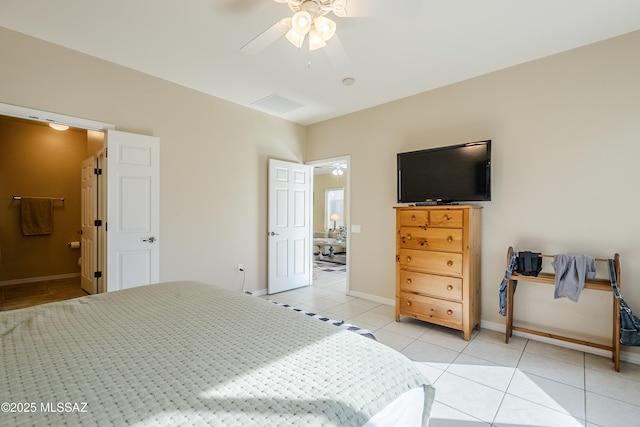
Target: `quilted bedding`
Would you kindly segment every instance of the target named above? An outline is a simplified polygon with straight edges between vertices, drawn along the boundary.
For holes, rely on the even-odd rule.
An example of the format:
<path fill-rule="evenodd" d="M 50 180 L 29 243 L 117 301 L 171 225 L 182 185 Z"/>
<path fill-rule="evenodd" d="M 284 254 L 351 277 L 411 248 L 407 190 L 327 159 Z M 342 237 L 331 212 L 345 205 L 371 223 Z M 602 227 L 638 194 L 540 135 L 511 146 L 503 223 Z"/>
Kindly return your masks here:
<path fill-rule="evenodd" d="M 170 282 L 0 313 L 0 402 L 10 402 L 0 413 L 0 425 L 171 425 L 280 426 L 303 425 L 360 426 L 404 392 L 420 386 L 425 391 L 423 421 L 425 426 L 433 397 L 433 389 L 409 360 L 400 354 L 375 341 L 259 299 L 198 282 Z"/>

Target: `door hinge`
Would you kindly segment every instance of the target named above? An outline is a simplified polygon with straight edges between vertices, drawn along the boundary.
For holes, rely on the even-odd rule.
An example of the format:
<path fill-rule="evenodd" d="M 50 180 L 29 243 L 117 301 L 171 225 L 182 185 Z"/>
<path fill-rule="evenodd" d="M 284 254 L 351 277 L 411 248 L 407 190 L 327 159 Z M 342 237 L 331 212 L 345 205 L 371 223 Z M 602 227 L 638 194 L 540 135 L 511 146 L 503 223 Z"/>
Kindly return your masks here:
<path fill-rule="evenodd" d="M 95 272 L 94 273 L 94 278 L 100 278 L 102 277 L 102 273 L 101 271 L 97 271 Z"/>
<path fill-rule="evenodd" d="M 97 175 L 102 175 L 102 169 L 100 168 L 94 168 L 94 174 Z"/>
<path fill-rule="evenodd" d="M 94 220 L 94 226 L 102 226 L 102 220 Z"/>

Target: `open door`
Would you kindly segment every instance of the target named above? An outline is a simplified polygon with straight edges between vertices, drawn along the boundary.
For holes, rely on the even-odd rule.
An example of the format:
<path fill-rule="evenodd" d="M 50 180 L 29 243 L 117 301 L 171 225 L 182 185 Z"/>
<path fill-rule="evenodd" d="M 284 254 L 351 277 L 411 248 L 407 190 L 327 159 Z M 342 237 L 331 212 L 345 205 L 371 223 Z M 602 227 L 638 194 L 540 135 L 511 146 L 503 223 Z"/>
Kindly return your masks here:
<path fill-rule="evenodd" d="M 307 165 L 269 159 L 268 234 L 268 294 L 286 291 L 311 284 L 311 268 L 312 264 L 311 253 L 311 215 L 312 169 Z"/>
<path fill-rule="evenodd" d="M 159 282 L 159 255 L 160 247 L 159 224 L 159 162 L 160 158 L 158 138 L 149 136 L 133 134 L 112 130 L 106 131 L 107 208 L 107 291 L 125 289 Z"/>
<path fill-rule="evenodd" d="M 98 205 L 97 192 L 97 157 L 92 157 L 83 161 L 81 165 L 81 240 L 81 288 L 91 295 L 97 293 L 97 278 L 94 273 L 98 271 L 96 264 L 98 252 L 97 249 L 97 231 L 95 222 L 98 218 L 97 209 Z"/>

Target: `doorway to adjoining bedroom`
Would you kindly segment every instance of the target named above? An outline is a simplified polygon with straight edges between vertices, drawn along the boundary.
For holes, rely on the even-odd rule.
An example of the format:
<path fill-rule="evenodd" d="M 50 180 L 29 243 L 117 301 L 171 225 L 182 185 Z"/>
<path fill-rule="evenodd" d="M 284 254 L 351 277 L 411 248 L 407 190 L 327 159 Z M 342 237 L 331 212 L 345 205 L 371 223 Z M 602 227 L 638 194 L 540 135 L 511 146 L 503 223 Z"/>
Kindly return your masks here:
<path fill-rule="evenodd" d="M 310 162 L 308 164 L 313 166 L 314 172 L 312 225 L 313 229 L 313 265 L 312 284 L 316 287 L 340 291 L 348 293 L 349 237 L 349 168 L 350 158 L 346 156 Z"/>

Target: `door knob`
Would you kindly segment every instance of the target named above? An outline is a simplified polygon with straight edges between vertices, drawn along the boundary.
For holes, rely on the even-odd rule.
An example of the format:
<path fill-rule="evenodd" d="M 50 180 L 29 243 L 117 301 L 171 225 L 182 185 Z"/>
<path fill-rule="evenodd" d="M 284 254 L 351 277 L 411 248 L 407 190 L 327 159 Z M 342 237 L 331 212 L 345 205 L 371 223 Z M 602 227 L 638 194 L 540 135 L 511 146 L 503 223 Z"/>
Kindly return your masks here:
<path fill-rule="evenodd" d="M 279 234 L 272 231 L 272 232 L 269 233 L 270 236 L 274 236 L 279 235 Z"/>
<path fill-rule="evenodd" d="M 146 242 L 152 243 L 156 241 L 156 238 L 152 236 L 147 239 L 144 239 L 141 241 Z"/>

